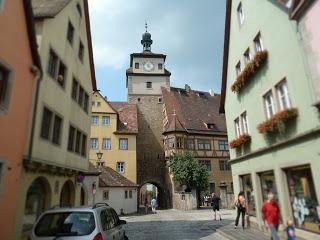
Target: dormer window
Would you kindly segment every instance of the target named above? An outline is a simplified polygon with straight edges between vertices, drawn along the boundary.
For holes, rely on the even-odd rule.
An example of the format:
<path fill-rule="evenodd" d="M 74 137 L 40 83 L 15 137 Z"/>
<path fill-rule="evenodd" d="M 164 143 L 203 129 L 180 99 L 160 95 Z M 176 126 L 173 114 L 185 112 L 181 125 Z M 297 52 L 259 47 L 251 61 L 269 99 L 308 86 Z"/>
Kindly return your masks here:
<path fill-rule="evenodd" d="M 215 124 L 211 123 L 207 123 L 207 128 L 210 129 L 215 129 Z"/>
<path fill-rule="evenodd" d="M 242 6 L 242 5 L 241 1 L 238 6 L 237 10 L 239 25 L 241 26 L 244 22 L 244 14 Z"/>
<path fill-rule="evenodd" d="M 139 69 L 139 63 L 137 61 L 135 64 L 135 69 Z"/>
<path fill-rule="evenodd" d="M 246 64 L 250 63 L 252 59 L 251 53 L 250 52 L 250 48 L 249 48 L 245 51 L 244 55 L 244 59 Z"/>

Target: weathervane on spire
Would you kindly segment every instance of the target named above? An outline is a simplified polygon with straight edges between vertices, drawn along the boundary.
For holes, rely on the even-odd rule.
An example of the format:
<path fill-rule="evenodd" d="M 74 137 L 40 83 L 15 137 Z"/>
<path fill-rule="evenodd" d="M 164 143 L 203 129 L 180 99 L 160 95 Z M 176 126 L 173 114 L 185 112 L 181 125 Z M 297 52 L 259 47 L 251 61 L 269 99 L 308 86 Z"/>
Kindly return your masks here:
<path fill-rule="evenodd" d="M 146 33 L 148 29 L 148 25 L 146 21 L 145 20 L 145 25 Z"/>
<path fill-rule="evenodd" d="M 142 34 L 142 38 L 141 43 L 143 46 L 143 51 L 151 51 L 151 46 L 153 42 L 151 38 L 151 34 L 148 31 L 148 25 L 146 20 L 145 22 L 145 26 L 146 32 Z"/>

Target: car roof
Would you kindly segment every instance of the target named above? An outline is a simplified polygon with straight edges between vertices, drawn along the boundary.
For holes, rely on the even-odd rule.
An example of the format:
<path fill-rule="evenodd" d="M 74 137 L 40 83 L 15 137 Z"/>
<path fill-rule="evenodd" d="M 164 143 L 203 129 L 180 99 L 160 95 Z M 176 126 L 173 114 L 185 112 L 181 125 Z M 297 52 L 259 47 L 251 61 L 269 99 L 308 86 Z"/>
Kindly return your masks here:
<path fill-rule="evenodd" d="M 102 209 L 110 209 L 111 207 L 104 205 L 100 205 L 102 206 L 91 207 L 93 206 L 89 206 L 71 207 L 54 207 L 44 212 L 44 214 L 49 213 L 67 212 L 96 212 Z"/>

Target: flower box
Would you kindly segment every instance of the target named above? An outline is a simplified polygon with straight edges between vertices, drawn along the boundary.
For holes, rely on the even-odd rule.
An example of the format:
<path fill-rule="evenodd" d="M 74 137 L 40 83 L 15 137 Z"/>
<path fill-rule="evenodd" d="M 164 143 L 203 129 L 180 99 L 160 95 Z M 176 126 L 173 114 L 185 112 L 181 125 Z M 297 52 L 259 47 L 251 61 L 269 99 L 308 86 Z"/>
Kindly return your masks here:
<path fill-rule="evenodd" d="M 251 140 L 251 136 L 247 134 L 242 134 L 244 135 L 241 135 L 237 138 L 233 140 L 229 143 L 231 149 L 232 148 L 237 148 L 241 146 L 250 142 Z"/>
<path fill-rule="evenodd" d="M 284 130 L 285 128 L 285 123 L 290 120 L 296 118 L 298 115 L 298 109 L 296 108 L 289 108 L 291 109 L 286 109 L 279 112 L 272 116 L 272 118 L 261 123 L 257 126 L 257 130 L 261 133 L 269 133 L 280 132 Z"/>
<path fill-rule="evenodd" d="M 239 94 L 241 90 L 248 82 L 254 73 L 256 71 L 261 67 L 266 60 L 268 56 L 268 51 L 266 50 L 262 50 L 264 51 L 260 51 L 255 54 L 252 61 L 245 66 L 245 67 L 237 77 L 235 81 L 231 86 L 231 90 L 232 92 L 236 92 Z"/>

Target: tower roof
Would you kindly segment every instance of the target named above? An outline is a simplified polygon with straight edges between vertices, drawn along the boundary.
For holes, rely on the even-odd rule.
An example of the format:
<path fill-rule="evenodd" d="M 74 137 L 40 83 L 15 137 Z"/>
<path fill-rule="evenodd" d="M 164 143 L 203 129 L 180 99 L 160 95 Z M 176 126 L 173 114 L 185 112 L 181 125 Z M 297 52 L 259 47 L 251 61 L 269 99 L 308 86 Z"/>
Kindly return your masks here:
<path fill-rule="evenodd" d="M 148 26 L 146 22 L 145 24 L 146 32 L 142 34 L 142 38 L 141 43 L 143 46 L 143 51 L 151 51 L 151 46 L 153 42 L 152 38 L 151 40 L 151 35 L 148 31 Z"/>

